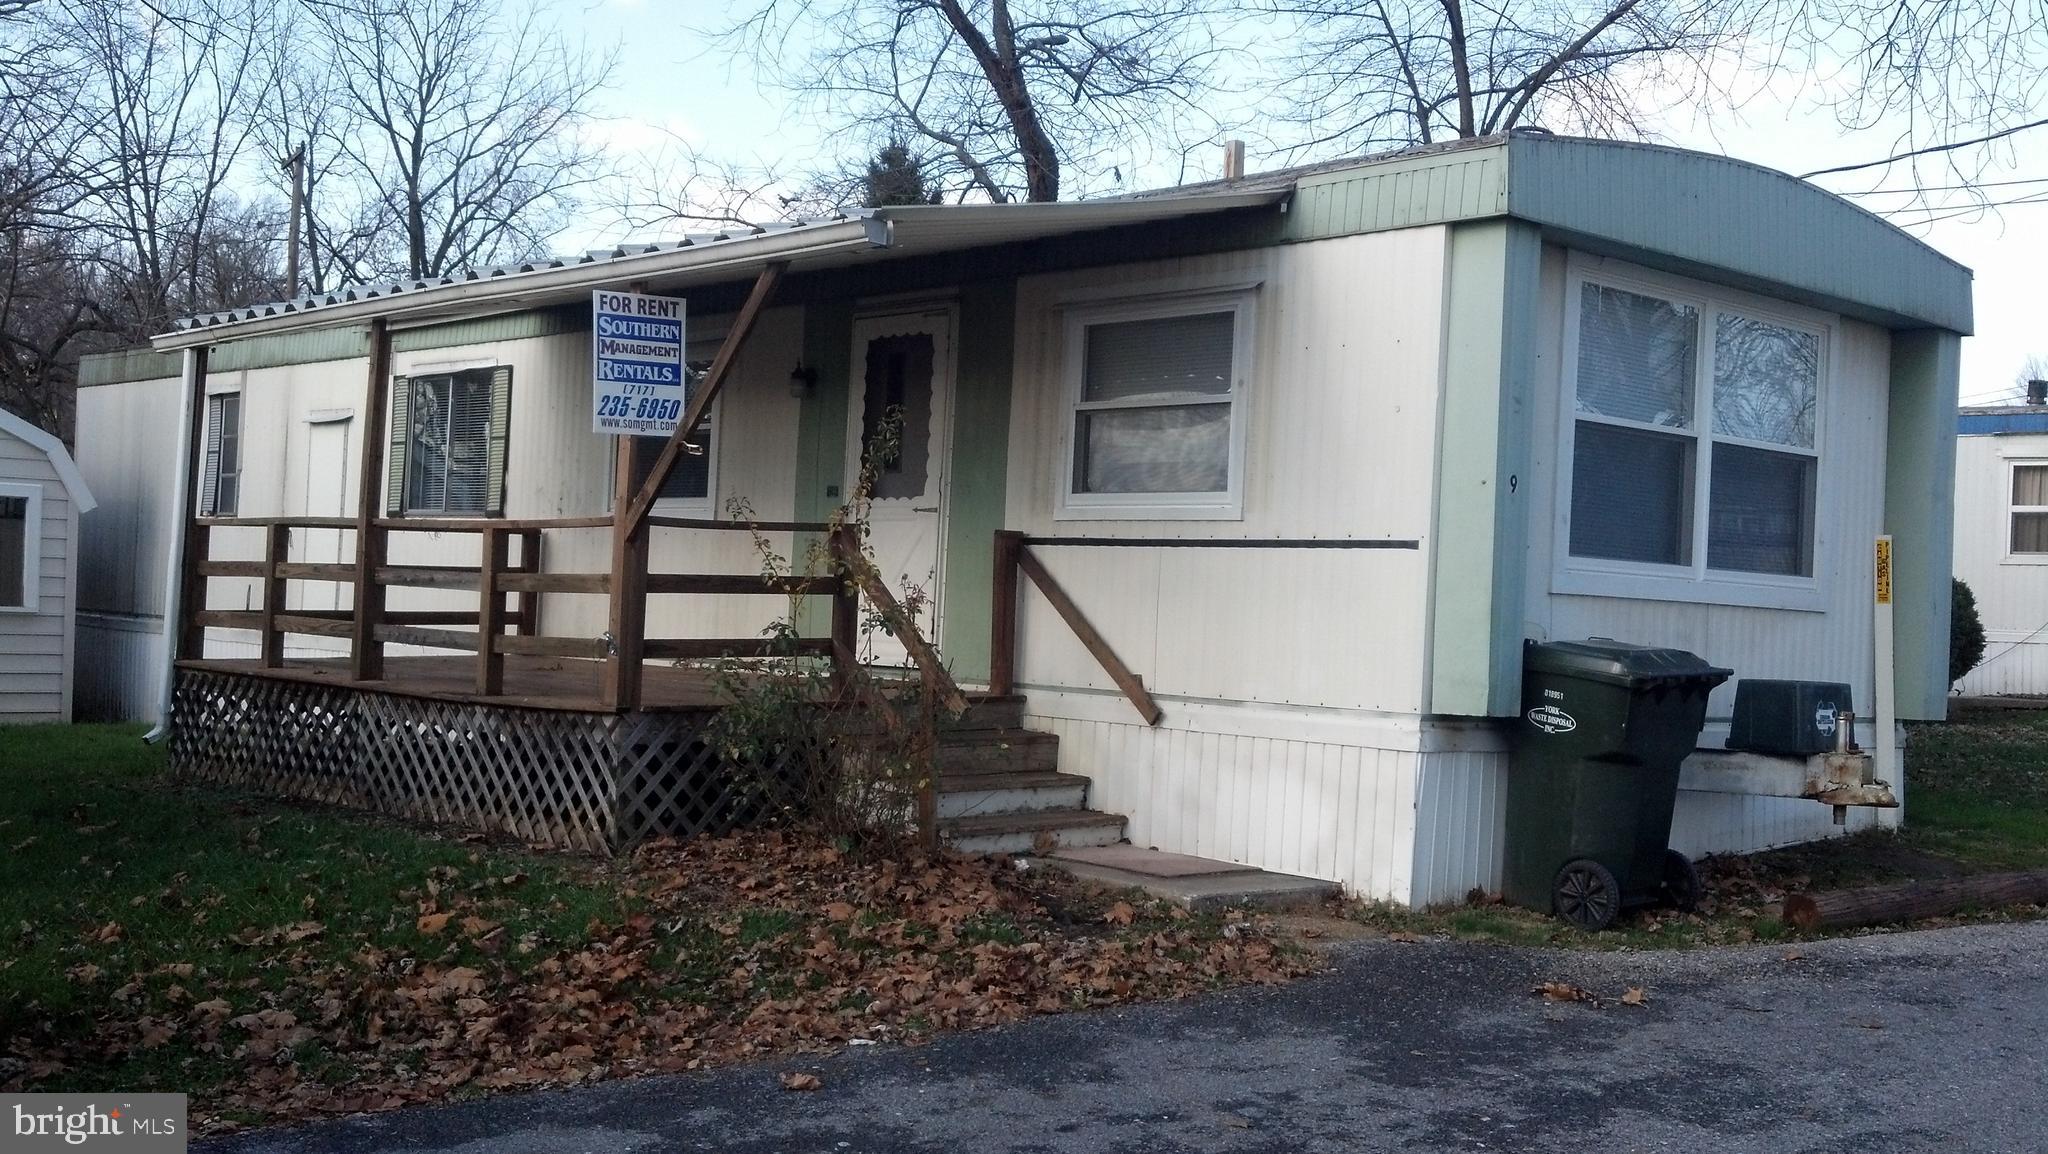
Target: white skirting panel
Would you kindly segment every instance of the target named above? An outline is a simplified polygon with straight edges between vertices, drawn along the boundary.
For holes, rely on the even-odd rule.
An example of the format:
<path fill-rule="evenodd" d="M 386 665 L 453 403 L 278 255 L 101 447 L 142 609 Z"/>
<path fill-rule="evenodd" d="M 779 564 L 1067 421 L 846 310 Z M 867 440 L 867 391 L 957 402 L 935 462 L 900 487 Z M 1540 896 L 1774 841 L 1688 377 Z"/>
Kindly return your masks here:
<path fill-rule="evenodd" d="M 1065 710 L 1075 695 L 1031 695 L 1025 726 L 1060 736 L 1059 768 L 1090 777 L 1089 808 L 1126 815 L 1133 844 L 1336 881 L 1353 894 L 1381 900 L 1410 901 L 1416 804 L 1416 752 L 1330 740 L 1265 711 L 1206 709 L 1195 719 L 1174 708 L 1160 728 L 1108 716 L 1096 702 Z"/>
<path fill-rule="evenodd" d="M 2037 634 L 2025 642 L 1995 638 L 1989 640 L 1986 647 L 1987 659 L 1958 682 L 1956 691 L 1967 696 L 2048 695 L 2048 636 Z"/>
<path fill-rule="evenodd" d="M 1419 906 L 1462 902 L 1472 890 L 1498 891 L 1501 880 L 1509 752 L 1490 727 L 1406 717 L 1172 702 L 1160 727 L 1143 726 L 1119 698 L 1073 693 L 1029 692 L 1025 726 L 1060 736 L 1059 768 L 1090 777 L 1089 807 L 1126 816 L 1133 844 L 1338 881 L 1352 895 Z M 1845 827 L 1834 826 L 1831 808 L 1805 800 L 1680 791 L 1671 844 L 1689 855 L 1751 852 L 1896 823 L 1899 811 L 1851 810 Z"/>
<path fill-rule="evenodd" d="M 159 720 L 158 688 L 161 676 L 162 626 L 160 618 L 80 612 L 76 616 L 76 651 L 74 667 L 74 718 L 80 722 L 155 722 Z"/>
<path fill-rule="evenodd" d="M 1424 752 L 1420 758 L 1412 904 L 1422 906 L 1461 902 L 1474 888 L 1495 892 L 1500 889 L 1504 838 L 1505 794 L 1510 758 L 1505 751 Z"/>

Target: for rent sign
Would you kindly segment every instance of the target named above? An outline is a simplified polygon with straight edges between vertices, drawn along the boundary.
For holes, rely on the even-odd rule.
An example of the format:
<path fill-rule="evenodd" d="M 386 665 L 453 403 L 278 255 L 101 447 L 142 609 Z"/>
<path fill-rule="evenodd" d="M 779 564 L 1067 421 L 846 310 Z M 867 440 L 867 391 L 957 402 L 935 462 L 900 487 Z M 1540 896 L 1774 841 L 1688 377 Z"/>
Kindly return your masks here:
<path fill-rule="evenodd" d="M 673 433 L 686 405 L 684 348 L 685 304 L 684 299 L 600 290 L 593 293 L 594 410 L 593 427 L 599 433 L 648 435 Z"/>

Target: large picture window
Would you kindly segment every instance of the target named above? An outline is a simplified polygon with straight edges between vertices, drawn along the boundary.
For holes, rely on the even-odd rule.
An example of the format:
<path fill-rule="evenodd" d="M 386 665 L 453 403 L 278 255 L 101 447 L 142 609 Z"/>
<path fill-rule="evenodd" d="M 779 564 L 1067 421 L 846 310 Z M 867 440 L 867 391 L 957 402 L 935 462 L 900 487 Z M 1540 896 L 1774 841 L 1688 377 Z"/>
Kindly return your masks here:
<path fill-rule="evenodd" d="M 1817 432 L 1826 350 L 1826 329 L 1704 294 L 1670 292 L 1631 282 L 1586 278 L 1574 282 L 1573 354 L 1567 367 L 1570 482 L 1567 548 L 1572 567 L 1702 579 L 1718 576 L 1802 581 L 1814 576 L 1820 444 Z"/>
<path fill-rule="evenodd" d="M 1241 509 L 1246 380 L 1250 362 L 1251 294 L 1242 293 L 1074 310 L 1066 325 L 1070 410 L 1067 432 L 1067 473 L 1062 516 L 1236 517 Z"/>

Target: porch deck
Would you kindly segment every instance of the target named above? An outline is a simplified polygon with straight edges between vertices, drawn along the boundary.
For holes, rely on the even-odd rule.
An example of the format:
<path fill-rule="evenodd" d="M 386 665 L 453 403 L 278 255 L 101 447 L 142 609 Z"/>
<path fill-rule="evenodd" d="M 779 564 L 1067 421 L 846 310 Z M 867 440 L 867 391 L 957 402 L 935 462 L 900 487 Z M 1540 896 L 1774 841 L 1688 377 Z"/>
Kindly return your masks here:
<path fill-rule="evenodd" d="M 476 693 L 475 659 L 461 656 L 386 656 L 381 680 L 355 681 L 348 658 L 317 659 L 287 658 L 274 668 L 257 659 L 204 659 L 179 661 L 180 668 L 482 705 L 597 713 L 612 709 L 603 699 L 607 661 L 572 657 L 554 658 L 507 654 L 504 658 L 502 692 L 493 696 Z M 725 702 L 709 670 L 648 664 L 641 670 L 640 712 L 698 711 L 721 708 Z"/>

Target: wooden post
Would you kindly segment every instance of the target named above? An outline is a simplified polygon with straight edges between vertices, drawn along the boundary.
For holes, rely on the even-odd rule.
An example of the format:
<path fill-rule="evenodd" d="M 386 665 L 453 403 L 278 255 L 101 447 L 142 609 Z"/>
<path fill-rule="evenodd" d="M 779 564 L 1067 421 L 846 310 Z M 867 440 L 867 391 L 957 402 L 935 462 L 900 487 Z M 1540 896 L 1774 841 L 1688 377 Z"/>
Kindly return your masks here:
<path fill-rule="evenodd" d="M 205 437 L 208 418 L 206 396 L 209 350 L 205 345 L 190 350 L 192 358 L 192 420 L 188 435 L 192 451 L 184 504 L 178 513 L 186 526 L 179 578 L 179 619 L 174 657 L 196 660 L 204 656 L 204 627 L 198 622 L 206 607 L 207 580 L 199 573 L 200 563 L 209 559 L 210 530 L 198 522 L 205 469 Z"/>
<path fill-rule="evenodd" d="M 833 530 L 828 540 L 829 554 L 835 562 L 836 587 L 832 595 L 831 638 L 834 667 L 832 683 L 835 696 L 843 701 L 848 700 L 853 690 L 854 676 L 859 664 L 858 641 L 859 594 L 852 569 L 852 559 L 846 555 L 847 538 L 853 534 L 850 529 Z"/>
<path fill-rule="evenodd" d="M 681 455 L 685 441 L 706 416 L 739 351 L 774 292 L 787 265 L 786 261 L 765 265 L 721 345 L 677 427 L 657 457 L 645 481 L 628 498 L 615 501 L 615 515 L 625 519 L 629 530 L 639 531 Z"/>
<path fill-rule="evenodd" d="M 504 657 L 498 644 L 503 632 L 506 617 L 504 595 L 500 585 L 500 575 L 506 568 L 509 542 L 506 529 L 495 525 L 486 525 L 481 532 L 481 553 L 479 571 L 479 598 L 476 690 L 482 696 L 497 696 L 503 693 Z"/>
<path fill-rule="evenodd" d="M 1037 558 L 1027 549 L 1018 553 L 1018 567 L 1038 588 L 1076 636 L 1137 710 L 1148 726 L 1156 726 L 1163 714 L 1142 684 L 1142 680 L 1128 669 Z"/>
<path fill-rule="evenodd" d="M 375 526 L 382 504 L 390 378 L 390 338 L 386 319 L 379 317 L 370 321 L 368 368 L 356 516 L 356 544 L 351 675 L 354 681 L 381 680 L 384 676 L 384 644 L 374 636 L 382 621 L 386 601 L 384 587 L 374 579 L 376 570 L 384 565 L 388 548 L 388 532 Z"/>
<path fill-rule="evenodd" d="M 622 437 L 618 440 L 615 469 L 609 625 L 613 651 L 605 667 L 602 697 L 608 707 L 621 712 L 637 709 L 640 703 L 645 632 L 646 582 L 648 567 L 648 526 L 629 517 L 627 507 L 634 492 L 635 463 L 639 450 L 638 438 Z"/>
<path fill-rule="evenodd" d="M 999 697 L 1014 692 L 1018 598 L 1018 561 L 1025 547 L 1025 535 L 1018 531 L 997 530 L 994 542 L 994 570 L 992 592 L 990 693 Z"/>
<path fill-rule="evenodd" d="M 521 636 L 537 636 L 539 631 L 540 593 L 528 590 L 517 593 L 517 609 L 515 617 L 515 632 Z M 542 532 L 537 529 L 521 530 L 518 535 L 521 543 L 519 564 L 511 567 L 511 571 L 525 573 L 539 573 L 541 564 Z"/>
<path fill-rule="evenodd" d="M 273 523 L 267 527 L 261 626 L 261 662 L 264 668 L 280 668 L 283 662 L 284 636 L 277 626 L 278 615 L 285 609 L 286 581 L 278 575 L 278 567 L 288 561 L 291 530 L 287 524 Z"/>

